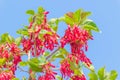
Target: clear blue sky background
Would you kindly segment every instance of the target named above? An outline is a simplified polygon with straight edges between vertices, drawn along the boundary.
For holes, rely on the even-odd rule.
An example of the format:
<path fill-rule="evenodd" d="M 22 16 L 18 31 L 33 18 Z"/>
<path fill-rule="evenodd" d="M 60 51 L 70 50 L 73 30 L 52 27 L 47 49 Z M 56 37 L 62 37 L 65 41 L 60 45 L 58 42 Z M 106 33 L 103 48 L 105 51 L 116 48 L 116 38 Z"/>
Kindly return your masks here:
<path fill-rule="evenodd" d="M 94 39 L 93 41 L 89 41 L 89 49 L 87 53 L 87 55 L 92 61 L 97 71 L 100 67 L 105 66 L 106 66 L 107 71 L 109 71 L 113 69 L 117 70 L 120 75 L 120 72 L 120 31 L 120 0 L 0 0 L 0 34 L 7 32 L 9 32 L 12 36 L 16 37 L 19 35 L 16 35 L 16 30 L 23 27 L 21 26 L 24 24 L 28 24 L 27 20 L 28 16 L 25 13 L 26 10 L 31 9 L 38 10 L 36 9 L 40 6 L 43 6 L 46 10 L 50 11 L 49 18 L 56 17 L 60 17 L 65 13 L 69 11 L 74 11 L 80 8 L 82 8 L 86 11 L 91 11 L 92 13 L 92 14 L 89 18 L 93 20 L 99 27 L 99 29 L 103 32 L 101 33 L 97 33 L 93 32 Z M 62 32 L 65 26 L 66 25 L 60 24 L 60 29 L 59 33 L 64 33 Z M 16 76 L 20 77 L 21 76 L 21 72 L 17 72 L 19 74 Z M 118 77 L 118 80 L 120 80 L 120 77 Z"/>

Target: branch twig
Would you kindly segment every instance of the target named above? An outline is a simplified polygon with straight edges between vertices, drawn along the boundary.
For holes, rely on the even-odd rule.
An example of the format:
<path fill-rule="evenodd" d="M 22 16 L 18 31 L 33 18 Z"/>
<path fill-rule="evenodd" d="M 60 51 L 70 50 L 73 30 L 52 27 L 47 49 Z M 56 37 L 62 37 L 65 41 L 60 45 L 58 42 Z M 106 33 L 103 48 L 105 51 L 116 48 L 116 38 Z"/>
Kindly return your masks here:
<path fill-rule="evenodd" d="M 24 70 L 18 66 L 18 69 L 22 70 L 21 71 L 29 73 L 29 72 Z"/>
<path fill-rule="evenodd" d="M 46 61 L 47 60 L 53 55 L 61 48 L 59 46 L 56 50 L 46 57 Z"/>

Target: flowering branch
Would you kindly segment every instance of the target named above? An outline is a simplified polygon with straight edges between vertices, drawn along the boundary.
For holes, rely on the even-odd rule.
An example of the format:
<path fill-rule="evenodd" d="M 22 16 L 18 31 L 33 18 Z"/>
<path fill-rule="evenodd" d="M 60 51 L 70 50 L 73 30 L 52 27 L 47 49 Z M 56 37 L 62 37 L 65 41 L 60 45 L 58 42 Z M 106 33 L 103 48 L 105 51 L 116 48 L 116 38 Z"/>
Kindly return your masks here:
<path fill-rule="evenodd" d="M 47 17 L 48 11 L 46 11 L 41 7 L 39 7 L 37 13 L 34 12 L 34 10 L 28 10 L 26 13 L 30 15 L 29 22 L 30 22 L 29 26 L 24 26 L 24 28 L 17 31 L 18 34 L 22 35 L 22 36 L 15 39 L 6 33 L 0 36 L 0 80 L 14 80 L 18 79 L 15 76 L 15 72 L 17 68 L 21 71 L 29 73 L 28 80 L 62 80 L 66 79 L 73 80 L 86 80 L 86 78 L 84 74 L 82 69 L 83 65 L 88 68 L 92 72 L 89 74 L 90 80 L 98 80 L 97 76 L 101 79 L 105 78 L 106 80 L 111 79 L 115 80 L 117 76 L 117 72 L 113 71 L 112 71 L 106 76 L 104 67 L 100 69 L 97 75 L 94 71 L 94 68 L 90 59 L 86 56 L 85 51 L 89 50 L 88 49 L 88 40 L 93 40 L 93 37 L 91 31 L 94 31 L 99 32 L 99 30 L 94 22 L 90 20 L 87 18 L 90 14 L 90 12 L 86 12 L 81 9 L 78 10 L 74 12 L 70 12 L 66 13 L 63 17 L 57 18 L 53 18 L 48 21 Z M 68 26 L 63 36 L 61 36 L 57 33 L 58 29 L 58 23 L 64 21 Z M 60 67 L 57 63 L 58 66 L 52 64 L 52 61 L 57 60 L 58 57 L 60 60 Z M 66 44 L 70 45 L 70 52 L 69 52 L 65 49 L 65 45 L 68 45 Z M 22 61 L 22 56 L 25 56 L 23 55 L 27 55 L 27 61 Z M 23 70 L 25 69 L 19 66 L 29 66 L 28 70 Z M 59 76 L 57 75 L 57 71 L 55 70 L 59 70 L 59 72 L 63 75 Z M 41 75 L 36 76 L 38 72 Z M 46 51 L 51 51 L 51 53 L 50 54 Z M 22 48 L 19 48 L 21 45 L 22 42 Z M 17 64 L 21 63 L 20 64 L 20 65 Z M 60 42 L 60 47 L 59 45 Z"/>

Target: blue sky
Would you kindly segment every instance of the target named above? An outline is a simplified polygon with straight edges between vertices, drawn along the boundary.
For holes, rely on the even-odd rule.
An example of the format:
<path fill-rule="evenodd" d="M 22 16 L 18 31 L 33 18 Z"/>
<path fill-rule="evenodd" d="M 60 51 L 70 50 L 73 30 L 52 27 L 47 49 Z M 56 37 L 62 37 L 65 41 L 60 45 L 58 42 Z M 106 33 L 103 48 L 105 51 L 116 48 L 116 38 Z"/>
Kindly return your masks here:
<path fill-rule="evenodd" d="M 28 19 L 28 15 L 25 14 L 25 11 L 29 9 L 31 9 L 38 10 L 36 9 L 40 6 L 43 6 L 46 10 L 50 11 L 50 14 L 48 16 L 49 18 L 60 17 L 69 11 L 74 11 L 80 8 L 82 8 L 86 11 L 91 11 L 92 13 L 92 14 L 89 18 L 93 20 L 98 26 L 102 33 L 99 33 L 93 32 L 94 39 L 93 41 L 89 41 L 89 49 L 87 53 L 87 55 L 92 61 L 97 71 L 100 67 L 105 66 L 106 66 L 107 71 L 109 71 L 113 69 L 117 70 L 120 75 L 120 64 L 119 60 L 120 54 L 120 35 L 119 37 L 120 31 L 120 8 L 120 0 L 0 0 L 0 34 L 7 32 L 11 35 L 15 37 L 19 36 L 15 34 L 17 29 L 22 28 L 23 23 L 24 24 L 28 24 L 27 17 Z M 60 24 L 60 29 L 59 33 L 61 33 L 66 26 L 62 24 Z M 20 74 L 16 75 L 19 76 L 20 76 Z M 120 77 L 117 78 L 120 80 Z"/>

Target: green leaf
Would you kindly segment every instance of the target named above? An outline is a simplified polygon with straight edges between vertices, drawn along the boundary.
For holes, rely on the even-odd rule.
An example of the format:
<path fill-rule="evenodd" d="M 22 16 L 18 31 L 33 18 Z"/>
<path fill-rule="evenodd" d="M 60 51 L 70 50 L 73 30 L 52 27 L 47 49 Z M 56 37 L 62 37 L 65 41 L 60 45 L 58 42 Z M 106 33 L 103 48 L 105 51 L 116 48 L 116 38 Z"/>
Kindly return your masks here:
<path fill-rule="evenodd" d="M 27 80 L 25 76 L 24 77 L 23 75 L 22 80 Z"/>
<path fill-rule="evenodd" d="M 30 61 L 35 63 L 39 63 L 39 59 L 37 58 L 31 58 Z"/>
<path fill-rule="evenodd" d="M 26 14 L 33 15 L 35 14 L 34 11 L 35 10 L 28 10 L 27 9 Z"/>
<path fill-rule="evenodd" d="M 30 22 L 34 21 L 33 20 L 33 16 L 30 16 L 28 20 Z"/>
<path fill-rule="evenodd" d="M 21 42 L 22 38 L 23 37 L 19 37 L 15 39 L 15 43 L 19 46 Z"/>
<path fill-rule="evenodd" d="M 50 20 L 48 21 L 50 22 L 48 22 L 50 26 L 50 28 L 52 28 L 56 33 L 58 29 L 59 18 L 58 20 L 58 18 L 54 18 Z"/>
<path fill-rule="evenodd" d="M 53 23 L 53 24 L 59 19 L 55 18 L 53 18 L 49 20 L 49 23 Z"/>
<path fill-rule="evenodd" d="M 39 61 L 39 65 L 44 65 L 46 62 L 46 58 L 44 56 L 40 56 Z"/>
<path fill-rule="evenodd" d="M 38 12 L 40 15 L 43 14 L 44 10 L 45 11 L 43 7 L 39 7 L 38 10 Z"/>
<path fill-rule="evenodd" d="M 39 65 L 37 64 L 39 63 L 35 63 L 31 61 L 28 61 L 28 63 L 30 67 L 30 69 L 31 69 L 36 72 L 41 72 L 42 71 L 42 67 Z"/>
<path fill-rule="evenodd" d="M 21 66 L 27 66 L 28 64 L 28 62 L 23 61 L 18 64 Z"/>
<path fill-rule="evenodd" d="M 65 58 L 63 54 L 56 54 L 55 57 L 58 58 L 64 59 Z"/>
<path fill-rule="evenodd" d="M 73 18 L 72 18 L 67 15 L 63 15 L 65 16 L 65 20 L 66 24 L 68 24 L 72 27 L 74 25 L 74 21 Z"/>
<path fill-rule="evenodd" d="M 118 73 L 114 70 L 113 69 L 110 73 L 110 80 L 116 80 L 116 79 L 118 75 Z"/>
<path fill-rule="evenodd" d="M 82 64 L 88 69 L 92 71 L 94 71 L 94 66 L 92 65 L 89 66 L 85 63 Z"/>
<path fill-rule="evenodd" d="M 33 58 L 29 60 L 28 63 L 28 64 L 30 68 L 31 69 L 36 72 L 41 72 L 42 70 L 41 64 L 40 66 L 39 64 L 40 62 L 38 58 Z"/>
<path fill-rule="evenodd" d="M 59 50 L 61 54 L 64 54 L 66 56 L 69 54 L 65 48 L 60 48 L 60 50 Z"/>
<path fill-rule="evenodd" d="M 81 16 L 82 9 L 77 9 L 79 10 L 75 11 L 73 17 L 76 24 L 80 24 L 79 23 L 81 19 L 80 15 Z"/>
<path fill-rule="evenodd" d="M 57 75 L 55 76 L 57 80 L 63 80 L 61 76 Z"/>
<path fill-rule="evenodd" d="M 105 76 L 105 67 L 103 67 L 98 70 L 98 75 L 100 79 L 100 80 L 104 80 Z"/>
<path fill-rule="evenodd" d="M 19 80 L 19 78 L 14 78 L 11 80 Z"/>
<path fill-rule="evenodd" d="M 75 71 L 77 67 L 74 62 L 73 62 L 69 60 L 70 65 L 70 69 Z M 78 73 L 77 71 L 76 74 Z"/>
<path fill-rule="evenodd" d="M 59 18 L 58 19 L 59 22 L 64 21 L 65 21 L 65 17 L 64 16 Z"/>
<path fill-rule="evenodd" d="M 5 33 L 1 35 L 0 39 L 0 43 L 5 43 L 6 42 L 10 43 L 14 42 L 14 38 L 7 33 Z"/>
<path fill-rule="evenodd" d="M 19 34 L 20 34 L 24 36 L 28 36 L 29 34 L 27 29 L 20 29 L 16 32 Z"/>
<path fill-rule="evenodd" d="M 76 69 L 71 69 L 74 70 L 74 75 L 80 75 L 81 74 L 80 70 Z"/>
<path fill-rule="evenodd" d="M 40 34 L 52 34 L 52 33 L 46 30 L 42 29 L 40 32 Z"/>
<path fill-rule="evenodd" d="M 61 48 L 55 53 L 57 54 L 55 54 L 51 57 L 51 61 L 53 61 L 57 58 L 59 58 L 64 59 L 68 54 L 69 53 L 65 50 L 67 49 Z"/>
<path fill-rule="evenodd" d="M 51 26 L 50 26 L 56 33 L 58 29 L 58 26 L 54 25 L 56 26 L 53 25 Z"/>
<path fill-rule="evenodd" d="M 12 43 L 13 41 L 14 43 L 14 38 L 12 36 L 8 35 L 6 37 L 6 42 Z"/>
<path fill-rule="evenodd" d="M 87 75 L 89 76 L 89 80 L 98 80 L 97 74 L 95 72 L 91 72 Z"/>
<path fill-rule="evenodd" d="M 4 65 L 6 62 L 6 58 L 0 58 L 0 66 Z"/>
<path fill-rule="evenodd" d="M 85 22 L 87 18 L 91 13 L 92 12 L 81 12 L 81 19 L 79 24 L 81 24 Z"/>
<path fill-rule="evenodd" d="M 44 55 L 45 57 L 49 55 L 51 53 L 47 51 L 43 53 L 43 57 Z"/>
<path fill-rule="evenodd" d="M 93 30 L 97 32 L 99 32 L 99 30 L 96 24 L 92 21 L 86 21 L 84 24 L 83 28 L 86 29 Z"/>
<path fill-rule="evenodd" d="M 65 58 L 63 54 L 58 51 L 57 50 L 56 54 L 55 54 L 51 57 L 54 59 L 59 58 L 64 59 Z"/>

